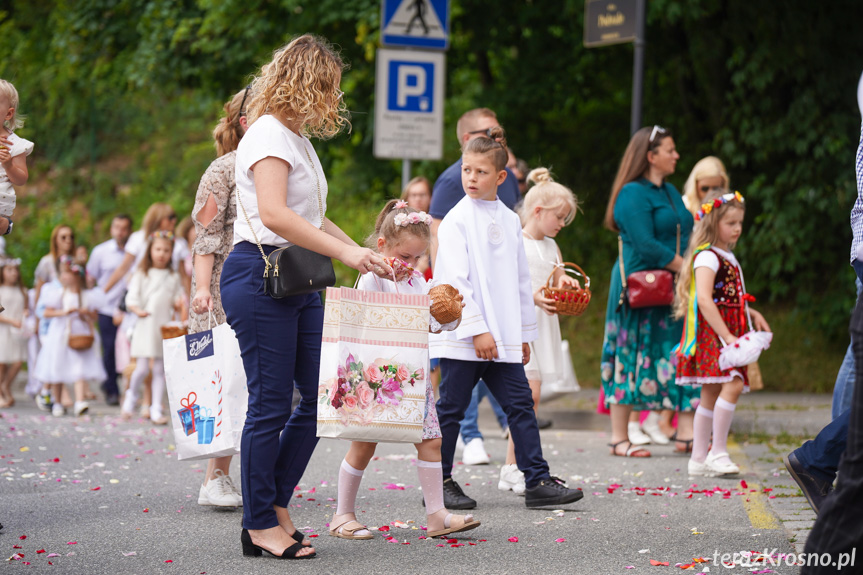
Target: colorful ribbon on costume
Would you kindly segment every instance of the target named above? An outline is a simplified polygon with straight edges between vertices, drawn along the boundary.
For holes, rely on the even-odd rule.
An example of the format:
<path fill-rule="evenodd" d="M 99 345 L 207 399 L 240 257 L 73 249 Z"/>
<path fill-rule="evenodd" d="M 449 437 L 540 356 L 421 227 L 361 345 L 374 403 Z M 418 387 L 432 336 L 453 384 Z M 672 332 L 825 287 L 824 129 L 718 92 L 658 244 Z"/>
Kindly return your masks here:
<path fill-rule="evenodd" d="M 684 328 L 680 344 L 676 348 L 677 353 L 681 355 L 688 356 L 692 355 L 695 350 L 697 335 L 697 320 L 698 316 L 697 293 L 694 268 L 691 277 L 689 291 L 689 301 L 684 320 Z M 697 254 L 710 248 L 710 244 L 706 243 L 695 248 L 692 260 L 693 264 Z"/>

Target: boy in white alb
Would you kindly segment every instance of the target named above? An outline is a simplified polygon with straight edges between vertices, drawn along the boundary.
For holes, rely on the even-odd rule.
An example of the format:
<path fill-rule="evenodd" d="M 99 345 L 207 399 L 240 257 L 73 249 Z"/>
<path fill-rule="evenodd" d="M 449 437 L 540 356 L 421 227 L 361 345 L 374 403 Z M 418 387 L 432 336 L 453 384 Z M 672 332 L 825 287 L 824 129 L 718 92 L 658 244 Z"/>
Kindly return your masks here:
<path fill-rule="evenodd" d="M 504 169 L 507 158 L 503 131 L 500 127 L 491 129 L 489 136 L 474 139 L 467 143 L 463 153 L 462 180 L 466 195 L 445 217 L 439 228 L 437 258 L 434 264 L 436 280 L 454 286 L 463 296 L 465 305 L 461 323 L 456 330 L 430 336 L 430 357 L 441 359 L 441 386 L 437 409 L 443 437 L 441 450 L 444 481 L 445 506 L 449 509 L 473 509 L 477 503 L 465 494 L 451 476 L 459 424 L 470 401 L 473 387 L 481 377 L 505 411 L 516 450 L 518 467 L 525 475 L 527 507 L 557 506 L 579 500 L 583 495 L 580 490 L 569 489 L 559 480 L 552 478 L 542 453 L 531 393 L 522 365 L 529 360 L 530 350 L 528 343 L 538 337 L 529 270 L 523 245 L 520 219 L 497 198 L 497 188 L 507 176 Z"/>

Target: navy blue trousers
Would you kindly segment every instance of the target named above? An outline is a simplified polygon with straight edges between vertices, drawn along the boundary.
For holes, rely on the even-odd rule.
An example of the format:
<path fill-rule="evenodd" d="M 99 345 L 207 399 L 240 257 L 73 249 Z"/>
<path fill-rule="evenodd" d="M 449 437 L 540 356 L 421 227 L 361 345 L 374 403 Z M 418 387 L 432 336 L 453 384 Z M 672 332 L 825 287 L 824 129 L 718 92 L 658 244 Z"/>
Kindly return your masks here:
<path fill-rule="evenodd" d="M 808 471 L 826 481 L 835 481 L 841 457 L 846 449 L 848 434 L 848 428 L 851 410 L 848 409 L 821 430 L 813 440 L 806 441 L 803 445 L 794 451 L 795 456 Z"/>
<path fill-rule="evenodd" d="M 312 455 L 318 440 L 316 436 L 316 407 L 323 319 L 323 308 L 319 293 L 274 300 L 263 292 L 263 260 L 255 244 L 244 242 L 236 245 L 224 264 L 220 283 L 221 295 L 228 322 L 237 334 L 247 378 L 249 401 L 241 447 L 241 471 L 243 502 L 243 526 L 248 529 L 266 529 L 279 525 L 273 506 L 287 507 Z M 291 405 L 294 383 L 301 394 L 300 403 L 292 414 Z M 268 253 L 275 248 L 263 246 Z"/>
<path fill-rule="evenodd" d="M 443 438 L 441 448 L 443 477 L 451 477 L 457 439 L 461 422 L 471 399 L 474 387 L 481 378 L 505 412 L 515 447 L 518 468 L 524 473 L 526 488 L 535 487 L 540 481 L 549 477 L 549 467 L 542 454 L 539 431 L 533 409 L 533 398 L 522 364 L 481 361 L 467 361 L 441 358 L 441 372 L 440 397 L 436 405 Z"/>
<path fill-rule="evenodd" d="M 119 395 L 119 389 L 117 383 L 117 377 L 115 353 L 115 344 L 117 329 L 113 322 L 113 317 L 98 313 L 98 323 L 103 353 L 103 365 L 107 376 L 101 387 L 106 396 L 115 396 Z"/>

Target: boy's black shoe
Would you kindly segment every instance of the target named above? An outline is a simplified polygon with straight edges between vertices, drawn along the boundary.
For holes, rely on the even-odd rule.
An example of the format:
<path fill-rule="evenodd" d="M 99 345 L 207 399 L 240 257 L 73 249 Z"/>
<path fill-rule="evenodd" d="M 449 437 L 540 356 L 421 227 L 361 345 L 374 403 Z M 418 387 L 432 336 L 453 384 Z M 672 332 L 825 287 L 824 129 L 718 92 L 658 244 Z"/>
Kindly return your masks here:
<path fill-rule="evenodd" d="M 525 503 L 528 508 L 537 508 L 562 505 L 575 502 L 579 500 L 583 497 L 583 492 L 579 489 L 570 489 L 566 487 L 562 481 L 556 478 L 550 477 L 543 480 L 537 485 L 531 488 L 527 488 L 525 492 Z"/>
<path fill-rule="evenodd" d="M 476 508 L 477 502 L 466 495 L 463 491 L 459 484 L 450 477 L 444 479 L 443 485 L 444 501 L 445 507 L 450 510 L 466 510 Z"/>

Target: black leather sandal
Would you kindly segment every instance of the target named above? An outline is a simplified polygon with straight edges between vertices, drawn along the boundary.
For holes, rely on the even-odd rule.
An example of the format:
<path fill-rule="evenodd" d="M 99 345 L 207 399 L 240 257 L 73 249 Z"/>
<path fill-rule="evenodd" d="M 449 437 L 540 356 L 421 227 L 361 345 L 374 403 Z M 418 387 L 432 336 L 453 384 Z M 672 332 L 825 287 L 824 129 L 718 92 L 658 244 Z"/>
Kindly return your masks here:
<path fill-rule="evenodd" d="M 276 558 L 281 559 L 311 559 L 317 557 L 315 552 L 305 555 L 298 555 L 299 552 L 306 547 L 298 542 L 284 549 L 279 556 L 262 547 L 255 545 L 252 541 L 247 529 L 244 528 L 241 533 L 241 540 L 244 556 L 252 556 L 257 557 L 262 556 L 264 551 Z"/>

